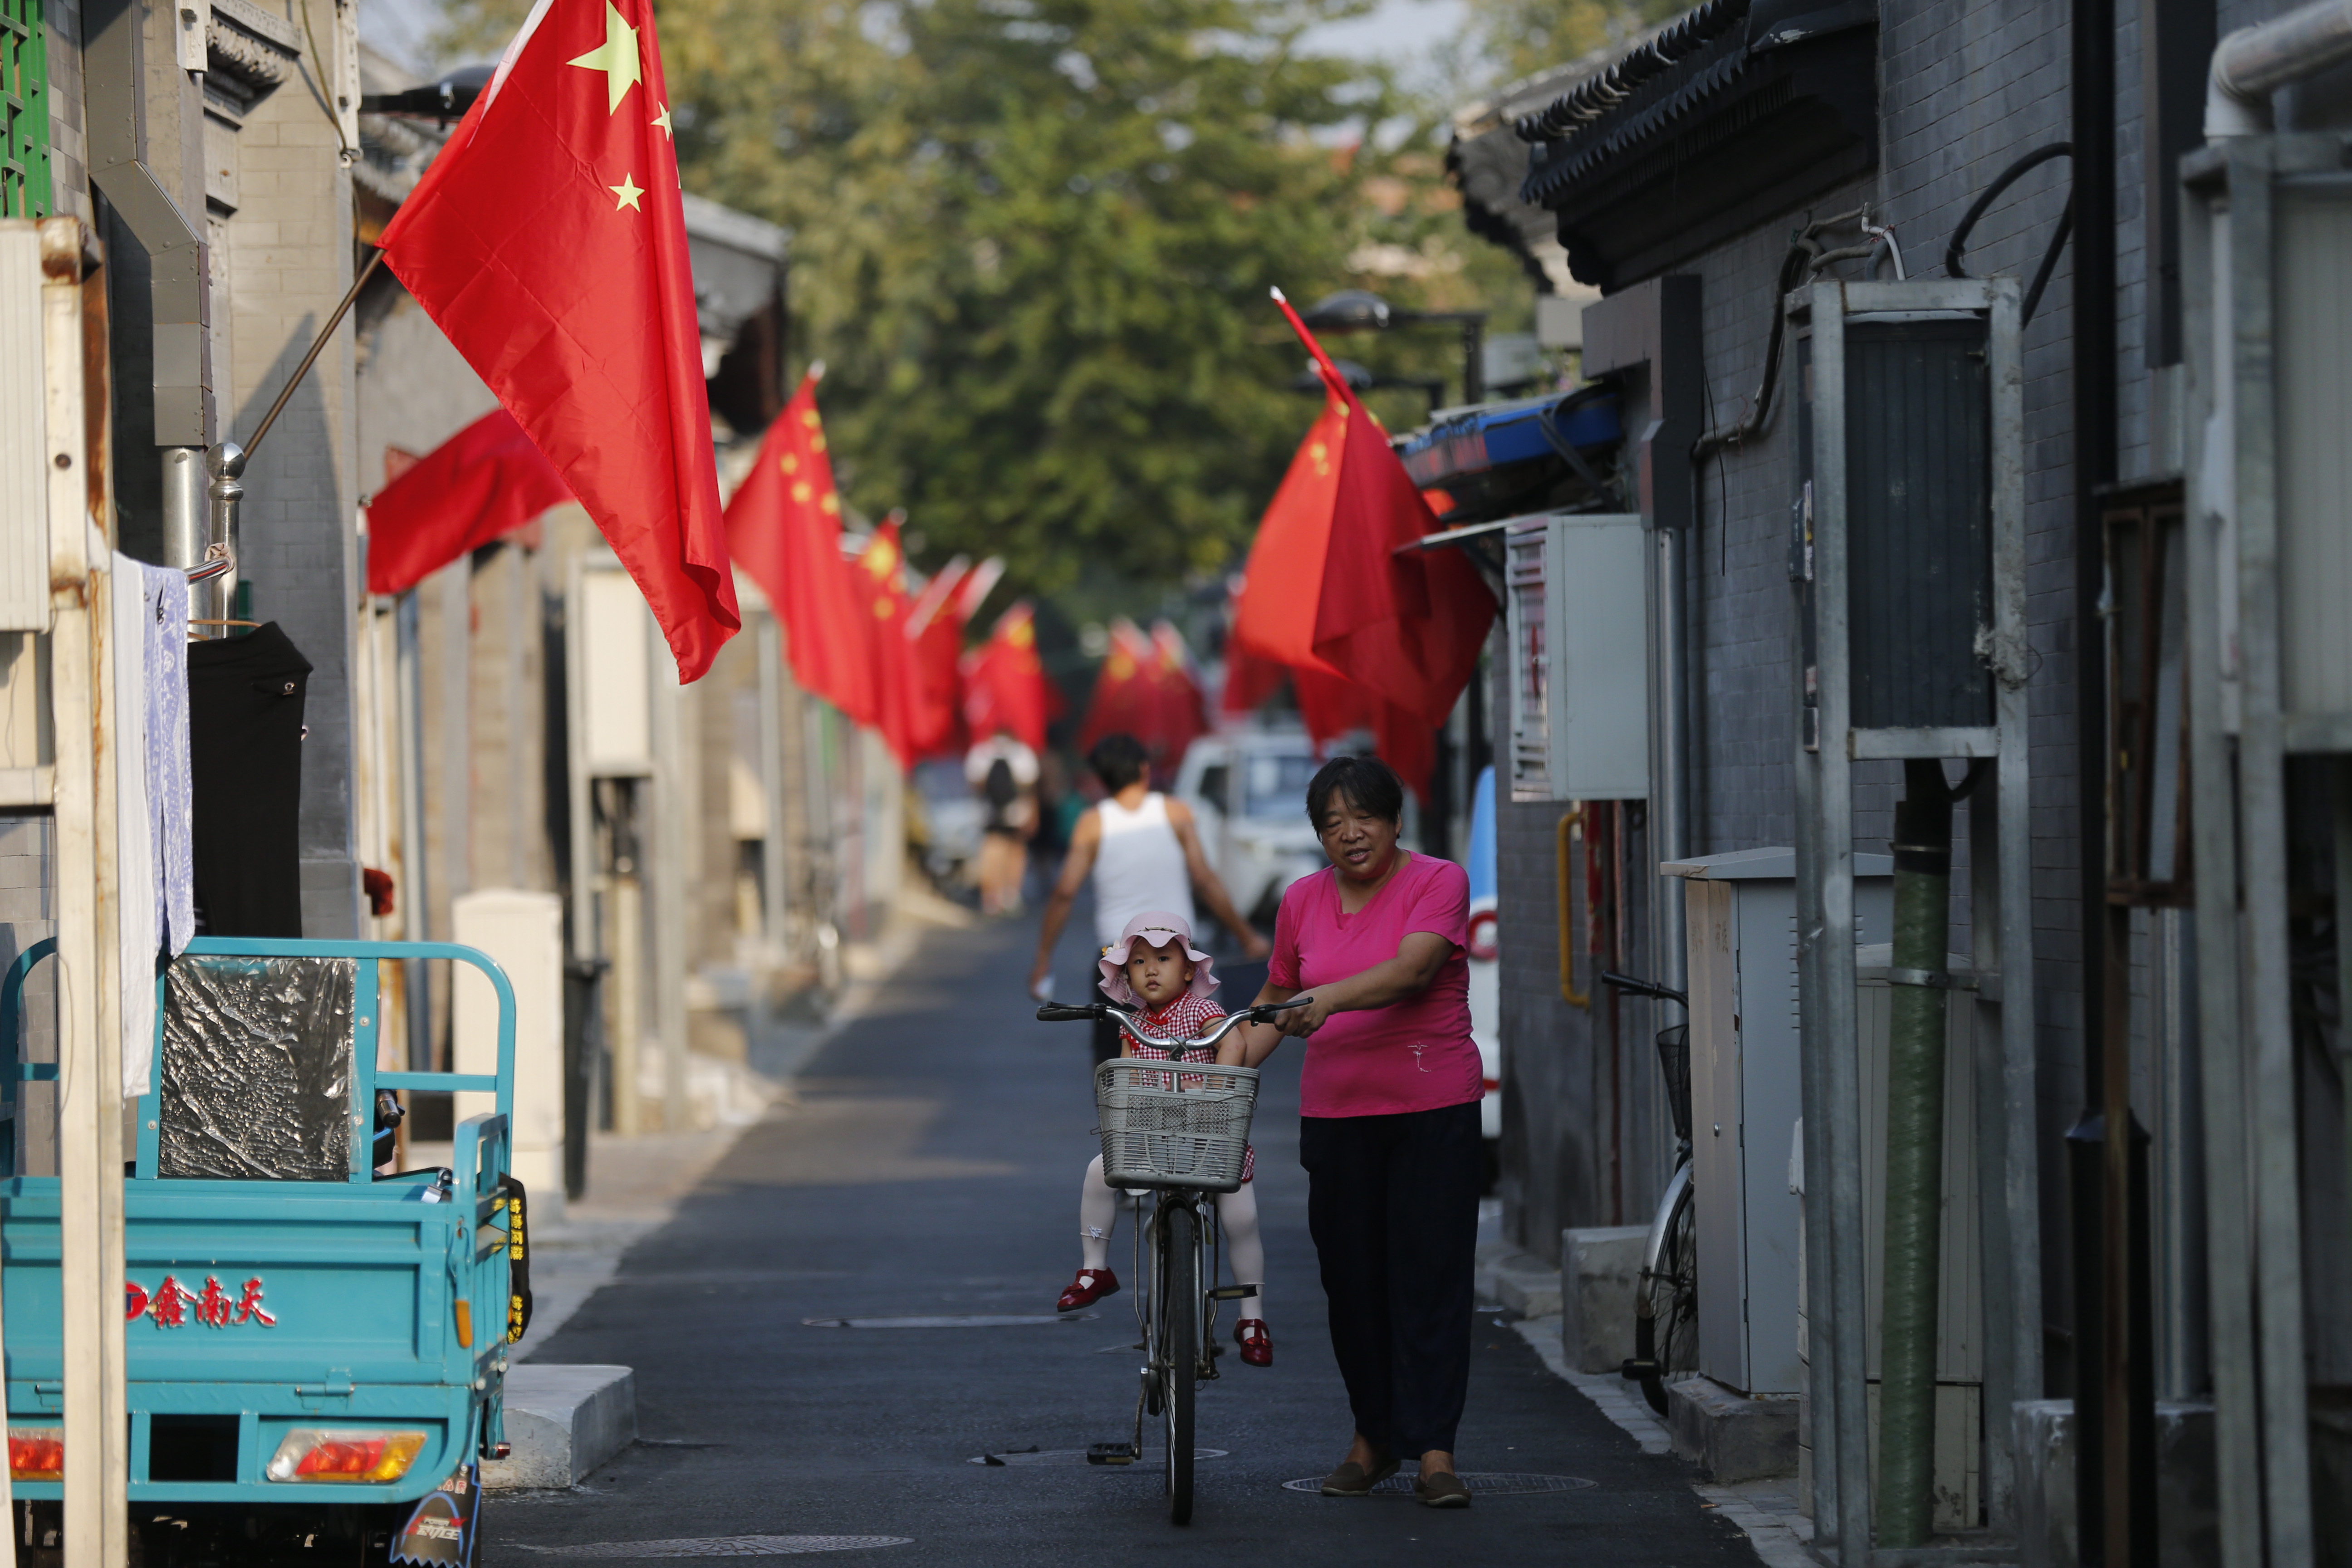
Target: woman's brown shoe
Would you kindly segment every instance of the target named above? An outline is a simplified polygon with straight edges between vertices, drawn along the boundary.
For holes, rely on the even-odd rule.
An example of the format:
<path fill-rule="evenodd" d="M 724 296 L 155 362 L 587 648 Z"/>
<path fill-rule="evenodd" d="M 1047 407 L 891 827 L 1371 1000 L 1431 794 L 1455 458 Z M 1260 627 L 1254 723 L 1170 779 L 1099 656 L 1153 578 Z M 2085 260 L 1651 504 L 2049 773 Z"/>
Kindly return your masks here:
<path fill-rule="evenodd" d="M 1413 1488 L 1414 1497 L 1424 1505 L 1433 1508 L 1466 1508 L 1472 1503 L 1471 1492 L 1457 1474 L 1447 1471 L 1439 1471 L 1433 1474 L 1423 1474 L 1416 1478 Z"/>
<path fill-rule="evenodd" d="M 1400 1467 L 1397 1460 L 1391 1458 L 1382 1461 L 1379 1468 L 1370 1472 L 1353 1459 L 1345 1461 L 1325 1478 L 1321 1485 L 1321 1494 L 1328 1497 L 1364 1497 L 1370 1495 L 1375 1486 L 1397 1473 Z"/>

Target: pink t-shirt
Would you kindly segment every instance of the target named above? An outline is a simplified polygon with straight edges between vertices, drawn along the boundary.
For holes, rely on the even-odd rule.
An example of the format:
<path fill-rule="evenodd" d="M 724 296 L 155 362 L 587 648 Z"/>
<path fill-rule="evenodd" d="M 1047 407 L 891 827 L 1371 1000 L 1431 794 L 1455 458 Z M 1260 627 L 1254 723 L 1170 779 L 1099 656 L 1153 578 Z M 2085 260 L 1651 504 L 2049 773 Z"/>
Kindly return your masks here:
<path fill-rule="evenodd" d="M 1482 1063 L 1470 1032 L 1465 950 L 1468 895 L 1466 872 L 1454 863 L 1414 853 L 1367 906 L 1351 915 L 1341 912 L 1336 870 L 1328 867 L 1290 885 L 1280 905 L 1267 977 L 1273 984 L 1299 992 L 1348 978 L 1396 957 L 1403 937 L 1417 931 L 1434 933 L 1452 944 L 1453 952 L 1421 995 L 1382 1008 L 1334 1013 L 1307 1041 L 1301 1082 L 1301 1114 L 1315 1117 L 1385 1115 L 1445 1108 L 1483 1098 Z"/>

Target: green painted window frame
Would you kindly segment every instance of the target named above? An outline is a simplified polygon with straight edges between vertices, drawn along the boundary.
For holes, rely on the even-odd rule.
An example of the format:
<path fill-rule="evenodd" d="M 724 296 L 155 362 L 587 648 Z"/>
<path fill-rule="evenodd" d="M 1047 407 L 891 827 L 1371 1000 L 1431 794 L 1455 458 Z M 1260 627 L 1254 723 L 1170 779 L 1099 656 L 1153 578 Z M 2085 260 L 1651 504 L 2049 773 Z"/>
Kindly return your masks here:
<path fill-rule="evenodd" d="M 0 217 L 36 217 L 51 214 L 48 85 L 47 79 L 43 0 L 0 0 Z"/>

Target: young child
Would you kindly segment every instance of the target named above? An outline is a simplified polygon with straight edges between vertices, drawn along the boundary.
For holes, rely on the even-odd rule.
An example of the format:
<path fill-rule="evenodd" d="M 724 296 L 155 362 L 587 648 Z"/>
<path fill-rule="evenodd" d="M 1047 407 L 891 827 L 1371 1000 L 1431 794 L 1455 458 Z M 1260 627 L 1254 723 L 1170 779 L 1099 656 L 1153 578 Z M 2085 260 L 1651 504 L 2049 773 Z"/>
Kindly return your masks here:
<path fill-rule="evenodd" d="M 1161 1037 L 1193 1038 L 1226 1014 L 1211 997 L 1218 984 L 1209 956 L 1192 948 L 1189 922 L 1176 914 L 1150 912 L 1135 916 L 1100 959 L 1101 990 L 1114 1001 L 1143 1009 L 1142 1027 Z M 1264 1315 L 1264 1255 L 1254 1189 L 1255 1149 L 1245 1152 L 1240 1189 L 1218 1196 L 1219 1214 L 1236 1284 L 1257 1286 L 1257 1295 L 1244 1299 L 1234 1335 L 1244 1363 L 1256 1367 L 1271 1366 L 1271 1339 Z M 1083 1308 L 1121 1289 L 1106 1262 L 1117 1212 L 1117 1195 L 1106 1182 L 1099 1154 L 1087 1166 L 1081 1191 L 1082 1268 L 1056 1302 L 1061 1313 Z M 1184 1061 L 1239 1063 L 1239 1037 L 1230 1037 L 1214 1050 L 1186 1051 Z M 1122 1055 L 1155 1060 L 1169 1060 L 1168 1052 L 1144 1045 L 1122 1026 Z"/>

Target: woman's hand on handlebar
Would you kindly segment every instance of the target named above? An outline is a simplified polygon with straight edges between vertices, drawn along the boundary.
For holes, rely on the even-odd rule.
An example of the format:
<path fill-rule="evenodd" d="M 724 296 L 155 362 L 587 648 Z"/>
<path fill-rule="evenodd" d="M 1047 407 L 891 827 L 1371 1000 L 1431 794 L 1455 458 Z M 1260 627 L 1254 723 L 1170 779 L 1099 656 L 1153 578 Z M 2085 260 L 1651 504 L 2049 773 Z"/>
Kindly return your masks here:
<path fill-rule="evenodd" d="M 1329 999 L 1311 994 L 1296 999 L 1297 1004 L 1272 1019 L 1273 1026 L 1285 1035 L 1301 1038 L 1308 1037 L 1320 1027 L 1333 1010 Z"/>

